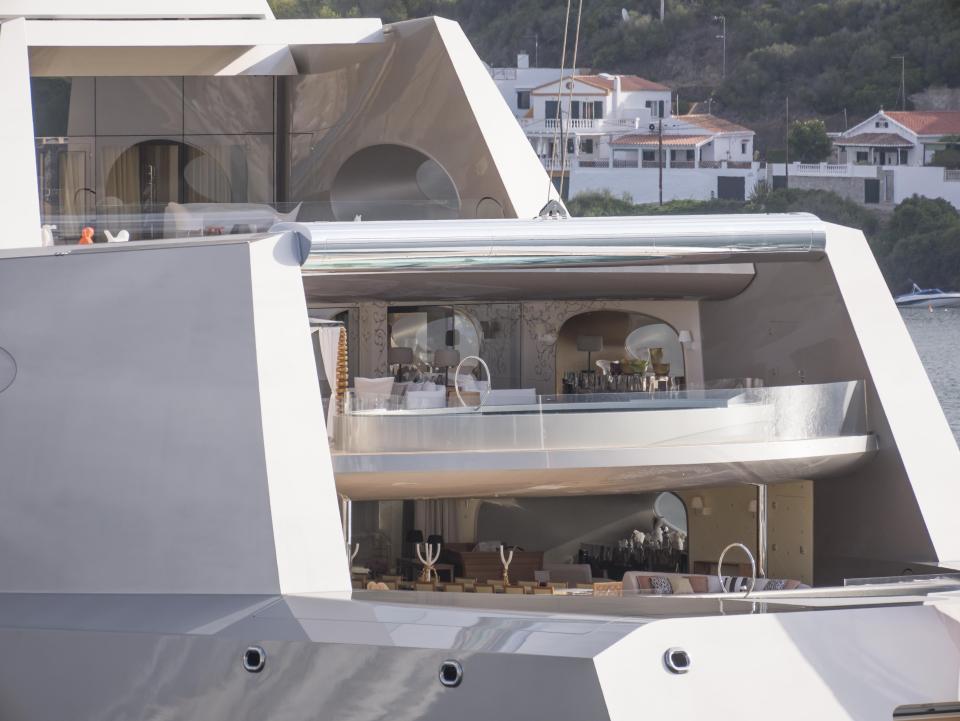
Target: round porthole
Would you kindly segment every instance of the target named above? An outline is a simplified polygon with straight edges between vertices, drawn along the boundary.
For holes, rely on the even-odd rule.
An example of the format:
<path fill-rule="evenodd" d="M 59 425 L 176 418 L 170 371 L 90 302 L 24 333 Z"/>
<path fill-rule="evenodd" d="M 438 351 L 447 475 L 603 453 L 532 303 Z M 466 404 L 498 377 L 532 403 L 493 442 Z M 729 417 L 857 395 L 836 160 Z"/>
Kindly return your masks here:
<path fill-rule="evenodd" d="M 453 688 L 459 686 L 462 680 L 463 674 L 463 669 L 459 662 L 452 660 L 448 660 L 441 664 L 439 672 L 439 679 L 442 685 L 449 688 Z"/>
<path fill-rule="evenodd" d="M 250 646 L 244 652 L 242 661 L 244 669 L 251 673 L 258 673 L 264 669 L 266 658 L 266 654 L 263 648 L 258 646 Z"/>
<path fill-rule="evenodd" d="M 12 355 L 0 346 L 0 392 L 6 390 L 14 381 L 17 374 L 17 365 Z"/>
<path fill-rule="evenodd" d="M 664 664 L 669 671 L 676 674 L 684 674 L 689 670 L 691 663 L 690 658 L 687 652 L 681 648 L 674 647 L 667 650 L 664 655 Z"/>

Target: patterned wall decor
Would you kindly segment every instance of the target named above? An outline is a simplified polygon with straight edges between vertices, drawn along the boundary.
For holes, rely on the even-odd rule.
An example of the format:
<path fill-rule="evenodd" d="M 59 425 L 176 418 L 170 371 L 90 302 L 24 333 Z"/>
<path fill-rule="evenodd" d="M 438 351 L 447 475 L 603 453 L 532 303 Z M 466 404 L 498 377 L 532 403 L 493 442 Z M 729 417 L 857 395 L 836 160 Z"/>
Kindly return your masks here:
<path fill-rule="evenodd" d="M 387 350 L 387 304 L 379 301 L 359 303 L 359 376 L 364 377 L 381 377 L 388 375 Z"/>
<path fill-rule="evenodd" d="M 456 306 L 458 309 L 470 315 L 481 327 L 483 334 L 480 354 L 488 365 L 496 388 L 518 387 L 521 380 L 521 336 L 520 332 L 521 314 L 521 303 L 494 303 L 492 304 L 477 304 Z"/>

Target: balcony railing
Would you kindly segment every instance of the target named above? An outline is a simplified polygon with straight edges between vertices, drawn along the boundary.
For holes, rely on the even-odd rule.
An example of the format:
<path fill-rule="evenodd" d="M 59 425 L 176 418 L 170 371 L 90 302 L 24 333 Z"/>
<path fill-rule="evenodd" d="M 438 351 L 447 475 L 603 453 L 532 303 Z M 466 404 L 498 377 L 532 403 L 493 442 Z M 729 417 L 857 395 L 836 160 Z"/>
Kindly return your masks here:
<path fill-rule="evenodd" d="M 696 167 L 695 161 L 671 161 L 669 167 L 679 169 L 691 169 Z"/>
<path fill-rule="evenodd" d="M 614 158 L 612 162 L 612 167 L 617 168 L 638 168 L 638 158 Z"/>
<path fill-rule="evenodd" d="M 960 182 L 960 169 L 954 169 L 944 168 L 944 181 L 951 182 Z"/>
<path fill-rule="evenodd" d="M 609 167 L 610 162 L 609 159 L 585 159 L 581 158 L 578 163 L 579 167 L 590 168 L 604 168 Z"/>
<path fill-rule="evenodd" d="M 628 448 L 783 442 L 864 435 L 868 432 L 863 382 L 848 382 L 760 388 L 535 396 L 532 391 L 502 391 L 502 400 L 467 407 L 408 408 L 409 401 L 401 396 L 360 397 L 348 393 L 344 414 L 336 418 L 335 449 L 336 453 L 360 454 L 514 450 L 554 450 L 578 448 Z M 474 394 L 468 402 L 480 404 L 480 397 Z"/>

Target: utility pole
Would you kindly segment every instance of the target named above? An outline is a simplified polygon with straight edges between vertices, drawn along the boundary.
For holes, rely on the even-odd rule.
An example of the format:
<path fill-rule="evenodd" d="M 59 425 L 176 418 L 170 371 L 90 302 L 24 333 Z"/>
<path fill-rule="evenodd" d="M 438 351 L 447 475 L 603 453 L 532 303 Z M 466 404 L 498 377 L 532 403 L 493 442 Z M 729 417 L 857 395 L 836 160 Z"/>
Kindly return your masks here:
<path fill-rule="evenodd" d="M 725 17 L 724 15 L 717 15 L 712 19 L 716 22 L 720 22 L 722 26 L 721 34 L 715 37 L 722 40 L 722 78 L 725 78 L 726 52 L 726 40 Z"/>
<path fill-rule="evenodd" d="M 663 205 L 663 155 L 662 132 L 662 118 L 660 118 L 658 124 L 658 164 L 659 186 L 659 205 Z"/>
<path fill-rule="evenodd" d="M 789 133 L 790 129 L 789 114 L 789 96 L 786 99 L 786 139 L 785 162 L 785 189 L 789 189 Z"/>
<path fill-rule="evenodd" d="M 905 111 L 905 102 L 906 98 L 905 91 L 905 55 L 895 55 L 890 57 L 893 59 L 901 59 L 901 79 L 900 88 L 901 110 Z"/>

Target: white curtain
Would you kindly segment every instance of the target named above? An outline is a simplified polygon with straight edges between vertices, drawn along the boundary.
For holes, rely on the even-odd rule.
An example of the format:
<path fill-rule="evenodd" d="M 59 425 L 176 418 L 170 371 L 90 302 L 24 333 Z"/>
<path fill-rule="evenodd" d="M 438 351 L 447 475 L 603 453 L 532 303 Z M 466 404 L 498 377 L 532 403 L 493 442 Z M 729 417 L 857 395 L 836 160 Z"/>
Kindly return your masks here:
<path fill-rule="evenodd" d="M 437 499 L 433 500 L 415 500 L 414 527 L 423 531 L 425 540 L 431 534 L 442 535 L 445 543 L 476 542 L 476 519 L 480 501 L 473 499 Z"/>
<path fill-rule="evenodd" d="M 331 326 L 317 327 L 318 341 L 326 379 L 331 390 L 331 394 L 327 416 L 327 427 L 328 437 L 333 437 L 334 431 L 334 419 L 337 407 L 337 371 L 340 335 L 345 330 L 340 326 Z"/>

